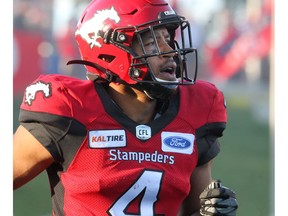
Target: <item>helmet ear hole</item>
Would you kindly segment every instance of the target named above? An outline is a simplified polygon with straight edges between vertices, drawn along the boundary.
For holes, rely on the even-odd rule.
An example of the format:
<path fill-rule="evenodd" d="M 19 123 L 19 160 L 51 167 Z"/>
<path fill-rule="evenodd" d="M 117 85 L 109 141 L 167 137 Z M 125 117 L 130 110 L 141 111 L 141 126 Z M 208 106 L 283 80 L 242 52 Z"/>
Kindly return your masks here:
<path fill-rule="evenodd" d="M 110 63 L 115 59 L 115 56 L 104 54 L 102 54 L 98 56 L 98 58 L 107 62 Z"/>

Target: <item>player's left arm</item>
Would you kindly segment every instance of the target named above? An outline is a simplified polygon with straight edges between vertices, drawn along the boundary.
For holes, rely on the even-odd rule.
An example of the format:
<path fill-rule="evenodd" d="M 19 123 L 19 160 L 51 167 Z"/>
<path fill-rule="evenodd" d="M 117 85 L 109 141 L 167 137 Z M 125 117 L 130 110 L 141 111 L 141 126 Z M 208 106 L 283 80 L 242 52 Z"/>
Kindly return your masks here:
<path fill-rule="evenodd" d="M 201 208 L 199 197 L 200 195 L 204 190 L 210 183 L 212 180 L 211 172 L 212 168 L 213 160 L 210 160 L 210 161 L 202 165 L 197 167 L 194 171 L 190 179 L 190 183 L 191 187 L 189 194 L 183 202 L 180 210 L 178 214 L 178 216 L 185 216 L 189 215 L 194 216 L 200 216 L 200 206 Z"/>
<path fill-rule="evenodd" d="M 190 191 L 188 195 L 182 204 L 181 208 L 177 216 L 188 216 L 186 215 L 195 216 L 235 216 L 238 208 L 238 204 L 235 192 L 228 188 L 222 185 L 220 181 L 213 181 L 211 175 L 212 165 L 213 161 L 211 159 L 209 162 L 201 166 L 198 166 L 193 173 L 190 180 L 191 187 Z"/>

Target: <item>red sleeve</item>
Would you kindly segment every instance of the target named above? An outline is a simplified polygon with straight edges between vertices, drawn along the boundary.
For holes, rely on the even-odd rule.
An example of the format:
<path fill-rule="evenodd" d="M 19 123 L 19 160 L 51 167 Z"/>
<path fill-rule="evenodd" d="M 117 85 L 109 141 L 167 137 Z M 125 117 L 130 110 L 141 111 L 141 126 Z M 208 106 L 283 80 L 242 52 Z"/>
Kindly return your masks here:
<path fill-rule="evenodd" d="M 26 88 L 25 92 L 21 106 L 21 109 L 28 111 L 35 112 L 41 112 L 72 118 L 78 117 L 84 115 L 82 109 L 89 109 L 89 104 L 91 104 L 91 99 L 95 98 L 96 93 L 93 81 L 83 80 L 67 76 L 54 74 L 49 75 L 42 75 L 36 80 Z"/>
<path fill-rule="evenodd" d="M 217 139 L 222 136 L 226 126 L 227 118 L 227 113 L 224 96 L 222 92 L 213 84 L 205 81 L 198 80 L 196 83 L 189 88 L 185 87 L 185 86 L 181 88 L 182 102 L 182 116 L 184 116 L 184 119 L 190 122 L 192 128 L 195 128 L 196 136 L 196 141 L 198 149 L 198 166 L 202 165 L 206 163 L 210 160 L 217 156 L 220 151 L 220 145 Z"/>
<path fill-rule="evenodd" d="M 213 102 L 210 113 L 209 114 L 207 122 L 209 123 L 218 122 L 227 122 L 227 115 L 226 106 L 226 102 L 224 98 L 223 93 L 215 87 L 216 90 L 215 93 L 213 100 Z"/>

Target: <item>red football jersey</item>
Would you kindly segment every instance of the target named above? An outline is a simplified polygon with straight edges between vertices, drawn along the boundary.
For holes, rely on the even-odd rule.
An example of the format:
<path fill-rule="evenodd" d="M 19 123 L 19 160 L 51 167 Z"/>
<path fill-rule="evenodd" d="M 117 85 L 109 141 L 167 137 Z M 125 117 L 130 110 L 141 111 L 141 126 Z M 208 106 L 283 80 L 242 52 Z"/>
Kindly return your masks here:
<path fill-rule="evenodd" d="M 193 85 L 179 86 L 179 93 L 169 101 L 167 111 L 147 124 L 139 124 L 129 119 L 111 99 L 107 93 L 103 84 L 86 80 L 81 80 L 60 75 L 43 75 L 27 88 L 21 105 L 20 120 L 21 124 L 31 132 L 48 150 L 55 159 L 55 163 L 47 169 L 51 188 L 53 215 L 91 215 L 102 216 L 107 215 L 116 216 L 135 215 L 148 216 L 155 215 L 175 216 L 182 202 L 190 191 L 190 177 L 195 167 L 208 161 L 218 154 L 219 148 L 217 140 L 212 143 L 205 143 L 203 137 L 209 136 L 220 137 L 225 127 L 226 119 L 226 112 L 223 95 L 215 86 L 209 83 L 200 81 Z"/>

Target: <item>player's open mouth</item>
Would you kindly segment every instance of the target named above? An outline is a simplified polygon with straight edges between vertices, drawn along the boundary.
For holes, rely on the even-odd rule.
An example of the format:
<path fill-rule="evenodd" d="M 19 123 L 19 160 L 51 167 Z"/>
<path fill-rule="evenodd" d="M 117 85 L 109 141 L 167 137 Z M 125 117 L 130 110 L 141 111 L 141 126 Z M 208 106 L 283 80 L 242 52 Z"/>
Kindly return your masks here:
<path fill-rule="evenodd" d="M 160 72 L 162 73 L 166 73 L 173 74 L 175 71 L 175 69 L 171 67 L 166 68 L 162 69 L 161 70 Z"/>
<path fill-rule="evenodd" d="M 166 66 L 161 68 L 160 69 L 158 76 L 157 75 L 158 81 L 165 82 L 178 82 L 176 78 L 176 64 L 174 63 L 169 63 L 169 65 L 166 64 Z"/>
<path fill-rule="evenodd" d="M 168 62 L 170 63 L 165 65 L 165 66 L 160 69 L 160 73 L 162 73 L 175 74 L 176 68 L 176 63 L 174 62 Z"/>

